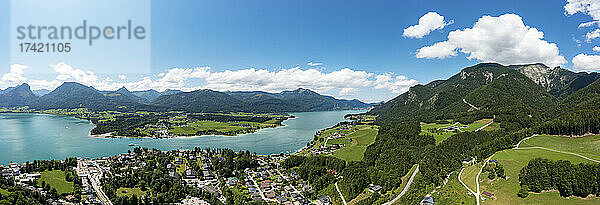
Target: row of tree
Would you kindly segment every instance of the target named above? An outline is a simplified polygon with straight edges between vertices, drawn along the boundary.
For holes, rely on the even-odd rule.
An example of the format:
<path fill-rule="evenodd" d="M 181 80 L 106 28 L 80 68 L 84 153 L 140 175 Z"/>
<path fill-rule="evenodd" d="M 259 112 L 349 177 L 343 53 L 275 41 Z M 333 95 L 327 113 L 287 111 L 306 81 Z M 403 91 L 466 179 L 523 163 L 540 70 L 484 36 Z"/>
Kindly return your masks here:
<path fill-rule="evenodd" d="M 547 134 L 566 135 L 583 135 L 589 133 L 593 133 L 597 134 L 600 133 L 600 110 L 577 110 L 566 114 L 552 120 L 544 123 L 540 125 L 537 129 L 539 132 Z"/>
<path fill-rule="evenodd" d="M 573 164 L 569 161 L 563 160 L 554 161 L 540 158 L 537 158 L 532 160 L 520 171 L 519 178 L 522 187 L 525 191 L 540 192 L 546 190 L 558 190 L 561 196 L 567 197 L 572 195 L 582 197 L 586 197 L 591 194 L 598 195 L 600 194 L 600 164 L 589 164 L 583 163 L 577 164 Z"/>

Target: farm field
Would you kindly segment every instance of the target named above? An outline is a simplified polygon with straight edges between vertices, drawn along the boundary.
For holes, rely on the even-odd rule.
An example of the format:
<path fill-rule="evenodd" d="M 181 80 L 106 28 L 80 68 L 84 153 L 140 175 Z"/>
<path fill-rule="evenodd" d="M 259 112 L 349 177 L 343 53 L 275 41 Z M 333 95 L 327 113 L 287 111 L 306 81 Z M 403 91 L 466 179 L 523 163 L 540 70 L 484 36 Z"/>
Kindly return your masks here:
<path fill-rule="evenodd" d="M 342 138 L 334 139 L 340 142 L 345 144 L 345 146 L 334 152 L 332 156 L 342 159 L 346 161 L 358 161 L 362 160 L 364 153 L 369 145 L 370 145 L 374 142 L 378 132 L 378 128 L 376 126 L 366 125 L 356 125 L 356 131 L 346 136 L 346 139 Z M 333 140 L 328 140 L 329 145 Z"/>
<path fill-rule="evenodd" d="M 600 135 L 587 136 L 583 137 L 572 138 L 563 136 L 544 135 L 540 135 L 535 137 L 525 140 L 520 144 L 520 147 L 532 147 L 536 146 L 543 147 L 566 152 L 576 153 L 593 159 L 600 160 Z"/>
<path fill-rule="evenodd" d="M 567 160 L 573 163 L 595 163 L 578 156 L 541 149 L 528 147 L 542 147 L 579 154 L 592 158 L 597 157 L 594 153 L 598 153 L 596 144 L 598 143 L 599 136 L 591 136 L 587 138 L 570 138 L 558 136 L 541 135 L 526 140 L 521 143 L 520 148 L 526 149 L 514 149 L 504 150 L 496 153 L 492 159 L 497 160 L 505 168 L 506 179 L 498 179 L 490 180 L 485 172 L 480 175 L 480 191 L 487 191 L 494 194 L 496 199 L 489 199 L 484 202 L 487 204 L 600 204 L 600 198 L 596 197 L 585 199 L 577 197 L 562 198 L 557 191 L 550 191 L 539 193 L 531 193 L 525 199 L 517 197 L 517 193 L 520 189 L 519 176 L 520 170 L 528 164 L 531 159 L 538 158 L 544 158 L 552 160 Z M 463 173 L 462 180 L 471 188 L 475 191 L 476 185 L 471 183 L 475 180 L 476 173 L 472 174 L 475 170 L 479 171 L 481 163 L 467 168 Z"/>
<path fill-rule="evenodd" d="M 574 163 L 593 163 L 577 156 L 567 154 L 554 152 L 541 149 L 530 149 L 518 150 L 512 149 L 499 152 L 492 158 L 498 160 L 504 167 L 507 178 L 506 180 L 501 179 L 489 180 L 486 174 L 480 175 L 480 181 L 481 191 L 485 190 L 496 195 L 497 200 L 489 200 L 485 203 L 492 204 L 596 204 L 600 203 L 600 198 L 593 198 L 586 200 L 576 197 L 565 198 L 560 196 L 558 192 L 552 192 L 532 193 L 524 199 L 520 198 L 516 195 L 520 188 L 518 176 L 520 171 L 531 159 L 538 158 L 544 158 L 554 160 L 568 160 Z"/>
<path fill-rule="evenodd" d="M 459 204 L 472 205 L 476 204 L 474 195 L 469 195 L 466 193 L 470 193 L 458 180 L 458 172 L 453 172 L 450 176 L 446 185 L 442 188 L 436 191 L 432 196 L 434 199 L 436 204 Z"/>
<path fill-rule="evenodd" d="M 51 187 L 56 189 L 58 193 L 59 194 L 68 193 L 73 191 L 73 182 L 67 182 L 65 178 L 66 174 L 64 171 L 58 170 L 55 170 L 51 171 L 45 171 L 40 173 L 42 177 L 38 180 L 38 184 L 41 184 L 42 181 L 45 181 L 45 183 L 50 184 Z"/>
<path fill-rule="evenodd" d="M 460 176 L 460 178 L 469 188 L 475 192 L 476 192 L 476 177 L 483 164 L 481 162 L 465 168 Z"/>
<path fill-rule="evenodd" d="M 462 132 L 473 132 L 491 122 L 492 122 L 492 119 L 482 119 L 467 125 L 458 122 L 454 123 L 421 123 L 421 133 L 419 134 L 426 135 L 424 134 L 432 135 L 435 139 L 437 144 L 441 143 L 444 140 L 457 133 Z M 483 130 L 489 131 L 490 130 L 499 129 L 499 123 L 493 123 L 492 124 Z M 461 128 L 458 130 L 446 131 L 442 129 L 450 127 L 455 126 Z M 466 128 L 463 127 L 466 126 Z"/>
<path fill-rule="evenodd" d="M 253 122 L 226 122 L 204 121 L 199 121 L 197 122 L 191 123 L 186 126 L 177 126 L 169 130 L 169 132 L 178 135 L 193 135 L 200 131 L 206 131 L 229 132 L 240 132 L 259 129 L 259 128 L 278 126 L 274 124 L 261 123 Z"/>

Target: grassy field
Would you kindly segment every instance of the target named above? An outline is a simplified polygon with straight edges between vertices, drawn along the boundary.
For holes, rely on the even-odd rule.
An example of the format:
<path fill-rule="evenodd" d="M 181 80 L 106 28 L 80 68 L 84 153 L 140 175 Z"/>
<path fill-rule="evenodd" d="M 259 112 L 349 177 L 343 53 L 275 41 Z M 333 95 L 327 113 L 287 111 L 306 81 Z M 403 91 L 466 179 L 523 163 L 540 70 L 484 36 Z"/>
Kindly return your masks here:
<path fill-rule="evenodd" d="M 568 160 L 574 163 L 595 163 L 585 159 L 574 155 L 541 149 L 532 148 L 530 149 L 516 149 L 504 150 L 496 153 L 492 159 L 496 159 L 503 165 L 507 179 L 501 179 L 489 180 L 487 174 L 483 173 L 480 177 L 480 191 L 487 191 L 493 193 L 497 199 L 495 200 L 487 200 L 485 204 L 600 204 L 600 198 L 594 197 L 587 199 L 576 197 L 565 198 L 560 196 L 558 192 L 554 191 L 550 191 L 539 193 L 532 193 L 524 199 L 517 197 L 517 193 L 520 189 L 518 177 L 520 171 L 531 159 L 538 158 L 544 158 L 552 160 Z M 572 138 L 557 136 L 540 135 L 529 139 L 522 142 L 520 147 L 543 147 L 551 149 L 579 154 L 595 159 L 600 159 L 599 155 L 600 151 L 598 146 L 600 142 L 600 136 L 591 136 L 580 138 Z M 468 168 L 468 174 L 463 173 L 462 179 L 470 187 L 476 187 L 469 182 L 474 181 L 476 175 L 470 174 L 473 170 L 480 170 L 474 168 L 476 165 Z"/>
<path fill-rule="evenodd" d="M 482 119 L 477 121 L 476 121 L 466 126 L 468 126 L 468 127 L 460 130 L 466 132 L 472 132 L 480 128 L 493 121 L 493 119 Z"/>
<path fill-rule="evenodd" d="M 121 187 L 117 189 L 117 196 L 126 196 L 130 197 L 134 195 L 136 195 L 138 198 L 146 194 L 146 192 L 141 190 L 140 188 L 125 188 Z"/>
<path fill-rule="evenodd" d="M 10 193 L 8 191 L 0 188 L 0 193 L 2 196 L 6 196 Z"/>
<path fill-rule="evenodd" d="M 181 175 L 185 172 L 187 164 L 187 159 L 183 158 L 183 163 L 181 164 L 177 164 L 173 163 L 176 161 L 171 162 L 174 164 L 175 164 L 176 168 L 176 172 L 180 174 Z M 180 157 L 175 157 L 178 158 Z"/>
<path fill-rule="evenodd" d="M 467 125 L 460 123 L 445 123 L 441 124 L 433 123 L 421 123 L 421 135 L 427 134 L 432 135 L 435 139 L 437 144 L 441 143 L 444 140 L 457 133 L 461 132 L 472 132 L 484 126 L 490 122 L 492 122 L 492 119 L 482 119 Z M 454 125 L 460 127 L 467 126 L 467 128 L 462 128 L 458 131 L 451 132 L 443 131 L 442 129 L 449 127 Z M 499 123 L 493 123 L 484 129 L 487 130 L 499 129 Z"/>
<path fill-rule="evenodd" d="M 540 157 L 553 160 L 568 160 L 574 163 L 593 163 L 582 158 L 572 155 L 555 152 L 539 149 L 532 149 L 518 150 L 512 149 L 499 152 L 492 158 L 498 160 L 504 167 L 507 178 L 506 180 L 503 179 L 489 180 L 486 174 L 481 174 L 480 181 L 481 191 L 485 190 L 496 195 L 497 200 L 489 200 L 485 202 L 488 204 L 600 204 L 600 198 L 593 198 L 586 200 L 576 197 L 565 198 L 560 196 L 558 192 L 552 192 L 532 193 L 525 199 L 520 198 L 516 195 L 520 188 L 518 177 L 520 170 L 532 159 Z"/>
<path fill-rule="evenodd" d="M 340 142 L 344 143 L 345 145 L 344 147 L 334 152 L 332 156 L 348 161 L 358 161 L 362 160 L 366 148 L 374 142 L 378 132 L 377 126 L 363 125 L 356 126 L 356 131 L 346 136 L 347 139 L 339 138 Z M 331 141 L 333 140 L 329 140 L 328 145 Z"/>
<path fill-rule="evenodd" d="M 450 176 L 448 181 L 446 185 L 442 188 L 435 192 L 432 196 L 434 199 L 436 204 L 449 204 L 447 205 L 460 204 L 472 205 L 476 204 L 475 197 L 474 195 L 468 195 L 469 191 L 458 181 L 458 172 L 453 172 Z"/>
<path fill-rule="evenodd" d="M 561 136 L 540 135 L 535 137 L 528 139 L 524 141 L 520 144 L 520 147 L 531 147 L 536 146 L 548 148 L 567 152 L 576 153 L 596 160 L 600 160 L 600 135 L 573 138 Z"/>
<path fill-rule="evenodd" d="M 463 170 L 462 175 L 460 176 L 462 181 L 472 190 L 476 192 L 476 177 L 483 163 L 478 163 L 471 166 L 467 167 Z"/>
<path fill-rule="evenodd" d="M 424 135 L 426 134 L 433 135 L 436 141 L 436 145 L 440 143 L 444 140 L 457 133 L 452 132 L 446 132 L 442 131 L 440 132 L 430 131 L 430 129 L 435 129 L 433 130 L 441 129 L 454 125 L 449 123 L 448 124 L 444 124 L 428 123 L 429 124 L 422 123 L 421 126 L 421 132 L 420 134 Z"/>
<path fill-rule="evenodd" d="M 50 184 L 51 187 L 56 189 L 59 194 L 72 192 L 73 190 L 73 182 L 67 182 L 65 178 L 66 174 L 64 171 L 56 170 L 52 170 L 54 171 L 45 171 L 41 173 L 41 177 L 38 181 L 38 184 L 41 184 L 41 181 L 45 181 L 45 183 Z"/>
<path fill-rule="evenodd" d="M 271 124 L 260 123 L 254 122 L 226 122 L 204 121 L 200 121 L 191 123 L 186 126 L 178 126 L 168 131 L 177 135 L 191 135 L 195 134 L 199 131 L 206 131 L 213 130 L 221 132 L 233 132 L 246 130 L 259 129 L 263 127 L 270 126 L 274 126 Z"/>

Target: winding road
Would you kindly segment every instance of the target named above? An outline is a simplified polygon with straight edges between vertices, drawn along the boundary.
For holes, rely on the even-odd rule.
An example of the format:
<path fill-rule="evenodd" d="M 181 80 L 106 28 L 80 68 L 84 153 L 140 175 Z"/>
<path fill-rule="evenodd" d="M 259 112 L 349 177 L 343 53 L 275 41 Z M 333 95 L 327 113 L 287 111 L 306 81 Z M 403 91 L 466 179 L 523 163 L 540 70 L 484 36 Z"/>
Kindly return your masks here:
<path fill-rule="evenodd" d="M 336 188 L 338 193 L 339 193 L 340 196 L 344 204 L 345 205 L 347 205 L 346 201 L 338 186 L 338 182 L 336 182 L 335 185 Z"/>
<path fill-rule="evenodd" d="M 415 177 L 419 170 L 419 166 L 418 164 L 415 170 L 409 179 L 407 183 L 399 195 L 397 196 L 392 200 L 383 204 L 384 205 L 390 205 L 394 203 L 402 197 L 408 190 L 408 189 L 411 185 Z"/>
<path fill-rule="evenodd" d="M 517 150 L 536 149 L 541 149 L 560 153 L 573 155 L 593 162 L 600 163 L 600 160 L 592 159 L 588 157 L 584 156 L 580 154 L 568 152 L 542 147 L 537 146 L 533 147 L 525 147 L 523 148 L 519 147 L 522 142 L 533 137 L 538 136 L 538 134 L 534 134 L 534 135 L 525 138 L 519 141 L 513 149 Z M 481 168 L 478 173 L 476 177 L 477 193 L 473 192 L 461 179 L 460 177 L 464 168 L 463 168 L 459 174 L 458 178 L 460 183 L 472 193 L 476 196 L 476 200 L 478 205 L 480 204 L 480 200 L 479 196 L 480 190 L 479 177 L 482 172 L 483 169 L 489 161 L 496 154 L 494 153 L 493 155 L 486 159 L 486 160 Z"/>
<path fill-rule="evenodd" d="M 463 102 L 467 104 L 473 108 L 477 110 L 479 110 L 479 108 L 473 105 L 466 101 L 467 100 L 463 98 Z"/>

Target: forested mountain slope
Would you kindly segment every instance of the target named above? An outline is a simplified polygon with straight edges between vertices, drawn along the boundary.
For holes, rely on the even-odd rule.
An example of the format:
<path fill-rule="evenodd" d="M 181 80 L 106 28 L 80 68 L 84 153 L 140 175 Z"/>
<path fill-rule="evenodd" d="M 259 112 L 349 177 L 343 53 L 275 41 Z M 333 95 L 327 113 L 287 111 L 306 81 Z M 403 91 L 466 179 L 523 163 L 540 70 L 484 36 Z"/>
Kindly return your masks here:
<path fill-rule="evenodd" d="M 24 83 L 14 88 L 9 88 L 2 94 L 0 94 L 0 106 L 5 106 L 9 107 L 12 106 L 16 106 L 24 104 L 28 104 L 34 101 L 38 98 L 31 90 L 29 85 Z"/>

